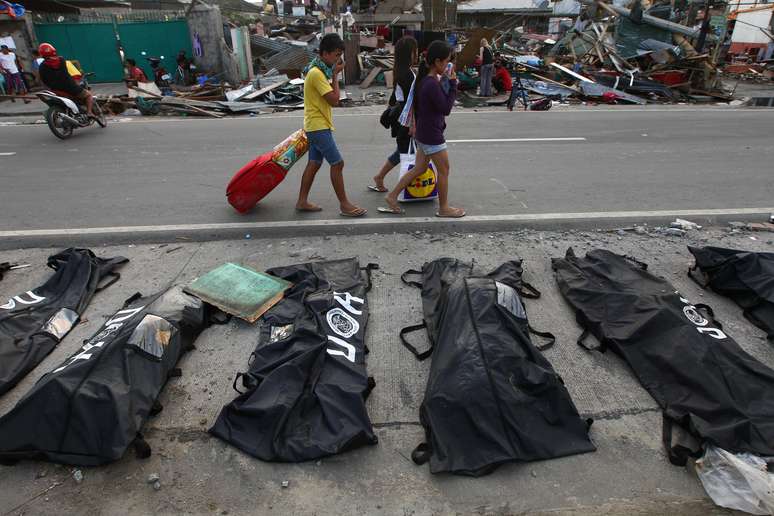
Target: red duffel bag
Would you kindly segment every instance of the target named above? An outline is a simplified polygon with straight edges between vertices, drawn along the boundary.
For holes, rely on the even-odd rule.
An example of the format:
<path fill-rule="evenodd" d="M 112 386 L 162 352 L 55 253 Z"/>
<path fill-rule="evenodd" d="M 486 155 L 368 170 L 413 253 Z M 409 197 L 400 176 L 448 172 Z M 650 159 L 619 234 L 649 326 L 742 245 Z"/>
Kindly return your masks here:
<path fill-rule="evenodd" d="M 228 201 L 238 212 L 243 214 L 249 211 L 264 197 L 269 193 L 285 178 L 287 171 L 271 159 L 274 151 L 270 151 L 251 161 L 236 173 L 228 184 L 226 193 Z"/>

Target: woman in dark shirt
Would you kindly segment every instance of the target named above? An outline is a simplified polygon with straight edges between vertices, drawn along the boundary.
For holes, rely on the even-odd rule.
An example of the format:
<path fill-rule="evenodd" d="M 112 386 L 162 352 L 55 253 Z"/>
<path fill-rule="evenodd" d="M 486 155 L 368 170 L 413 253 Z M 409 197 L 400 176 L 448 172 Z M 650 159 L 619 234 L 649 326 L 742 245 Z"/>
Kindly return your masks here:
<path fill-rule="evenodd" d="M 450 206 L 448 202 L 449 176 L 450 165 L 444 133 L 446 127 L 445 117 L 449 115 L 454 104 L 457 88 L 457 79 L 454 65 L 450 63 L 451 47 L 444 41 L 433 41 L 428 48 L 427 55 L 420 65 L 414 90 L 413 110 L 416 127 L 414 135 L 417 147 L 416 162 L 414 168 L 402 177 L 396 186 L 385 198 L 388 207 L 380 207 L 378 211 L 383 213 L 400 214 L 404 212 L 398 203 L 398 194 L 428 169 L 428 165 L 432 161 L 436 175 L 439 206 L 436 216 L 457 218 L 465 216 L 465 210 Z M 439 78 L 445 74 L 449 80 L 449 89 L 442 88 Z"/>
<path fill-rule="evenodd" d="M 482 62 L 480 70 L 480 96 L 485 97 L 492 96 L 493 58 L 492 50 L 486 38 L 481 40 L 480 55 Z"/>
<path fill-rule="evenodd" d="M 395 83 L 389 102 L 389 106 L 403 106 L 405 102 L 415 78 L 415 75 L 411 67 L 416 64 L 418 56 L 418 47 L 417 42 L 412 36 L 404 36 L 396 42 L 395 53 L 394 77 Z M 409 128 L 402 126 L 399 122 L 395 122 L 391 129 L 391 136 L 396 139 L 397 148 L 389 157 L 377 175 L 373 177 L 374 185 L 368 186 L 370 190 L 378 192 L 389 192 L 384 183 L 385 176 L 400 162 L 400 154 L 408 153 L 410 139 Z"/>

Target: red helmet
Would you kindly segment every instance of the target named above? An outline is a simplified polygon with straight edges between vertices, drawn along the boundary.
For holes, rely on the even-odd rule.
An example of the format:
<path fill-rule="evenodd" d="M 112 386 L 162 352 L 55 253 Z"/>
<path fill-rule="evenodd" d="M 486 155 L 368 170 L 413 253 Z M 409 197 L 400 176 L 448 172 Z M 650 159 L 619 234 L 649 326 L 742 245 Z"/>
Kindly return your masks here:
<path fill-rule="evenodd" d="M 38 48 L 38 52 L 42 58 L 47 58 L 54 57 L 58 54 L 54 46 L 48 43 L 41 43 Z"/>

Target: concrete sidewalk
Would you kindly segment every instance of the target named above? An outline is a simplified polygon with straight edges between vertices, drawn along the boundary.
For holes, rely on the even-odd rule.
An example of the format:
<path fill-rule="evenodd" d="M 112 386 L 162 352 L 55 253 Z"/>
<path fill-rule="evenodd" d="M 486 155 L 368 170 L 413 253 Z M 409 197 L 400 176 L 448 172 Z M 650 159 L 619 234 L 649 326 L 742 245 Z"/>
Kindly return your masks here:
<path fill-rule="evenodd" d="M 580 331 L 555 285 L 549 262 L 572 245 L 579 254 L 599 246 L 649 262 L 651 272 L 665 276 L 690 300 L 710 304 L 730 335 L 746 350 L 769 366 L 774 366 L 774 349 L 730 300 L 702 290 L 685 275 L 691 259 L 685 245 L 710 245 L 773 252 L 772 233 L 735 233 L 719 228 L 692 232 L 684 238 L 588 231 L 546 232 L 526 230 L 505 233 L 433 234 L 424 232 L 275 239 L 252 239 L 199 243 L 177 241 L 166 244 L 94 247 L 99 256 L 129 256 L 120 281 L 95 297 L 81 321 L 50 356 L 10 392 L 0 398 L 0 414 L 6 413 L 37 379 L 67 358 L 135 291 L 150 294 L 173 282 L 185 283 L 225 261 L 243 262 L 259 270 L 274 266 L 357 255 L 362 263 L 380 263 L 369 298 L 371 313 L 367 336 L 369 373 L 376 378 L 376 387 L 367 403 L 379 439 L 379 444 L 315 462 L 296 464 L 265 464 L 206 434 L 221 408 L 236 396 L 231 386 L 235 373 L 245 370 L 257 336 L 257 328 L 238 320 L 206 330 L 196 342 L 196 349 L 180 361 L 183 377 L 171 379 L 159 399 L 165 409 L 142 430 L 154 452 L 150 459 L 138 460 L 130 450 L 122 460 L 104 467 L 82 468 L 83 482 L 73 480 L 73 468 L 33 461 L 0 468 L 0 514 L 139 514 L 162 513 L 217 514 L 550 514 L 726 514 L 713 506 L 692 472 L 668 464 L 661 442 L 661 413 L 656 404 L 616 355 L 585 352 L 574 343 Z M 410 461 L 411 450 L 424 438 L 418 417 L 430 361 L 419 363 L 398 342 L 398 328 L 421 320 L 420 292 L 401 284 L 400 272 L 444 255 L 471 260 L 488 269 L 516 256 L 524 258 L 525 278 L 543 292 L 542 299 L 526 302 L 533 327 L 554 332 L 558 343 L 544 353 L 563 378 L 583 416 L 596 419 L 590 434 L 599 448 L 595 453 L 536 463 L 506 465 L 482 479 L 436 475 Z M 9 272 L 0 283 L 0 301 L 36 286 L 51 274 L 44 261 L 55 249 L 0 250 L 0 261 L 32 263 L 32 267 Z M 159 473 L 162 487 L 158 492 L 145 482 L 151 473 Z"/>

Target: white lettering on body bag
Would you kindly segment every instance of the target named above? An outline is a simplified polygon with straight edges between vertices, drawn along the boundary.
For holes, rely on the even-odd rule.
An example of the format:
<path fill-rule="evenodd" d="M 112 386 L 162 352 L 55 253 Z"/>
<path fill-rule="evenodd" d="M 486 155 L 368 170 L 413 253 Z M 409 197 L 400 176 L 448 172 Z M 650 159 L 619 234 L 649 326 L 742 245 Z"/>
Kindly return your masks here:
<path fill-rule="evenodd" d="M 687 305 L 683 308 L 683 312 L 687 319 L 695 325 L 698 332 L 702 334 L 706 334 L 715 339 L 721 340 L 727 338 L 726 334 L 718 328 L 708 327 L 709 321 L 700 314 L 694 305 L 693 305 L 686 299 L 680 296 L 681 301 Z"/>
<path fill-rule="evenodd" d="M 17 305 L 17 303 L 21 305 L 31 305 L 39 303 L 45 300 L 45 297 L 38 296 L 31 291 L 28 291 L 24 294 L 12 297 L 6 304 L 0 305 L 0 309 L 13 310 Z M 22 298 L 26 294 L 29 298 L 29 300 Z"/>
<path fill-rule="evenodd" d="M 143 310 L 144 306 L 136 308 L 123 310 L 116 312 L 112 318 L 106 322 L 103 329 L 96 335 L 82 346 L 80 353 L 69 358 L 67 362 L 58 368 L 52 371 L 52 373 L 58 373 L 79 360 L 89 360 L 93 355 L 92 349 L 101 349 L 104 345 L 109 337 L 115 333 L 131 318 L 139 312 Z"/>
<path fill-rule="evenodd" d="M 334 299 L 341 307 L 332 308 L 326 315 L 326 319 L 330 328 L 337 336 L 327 335 L 328 341 L 344 349 L 345 351 L 329 347 L 326 351 L 329 355 L 336 356 L 342 356 L 354 364 L 356 357 L 356 348 L 351 344 L 345 340 L 357 334 L 360 328 L 358 320 L 352 316 L 362 315 L 362 310 L 358 309 L 353 306 L 353 302 L 362 305 L 366 302 L 364 299 L 353 296 L 348 292 L 340 293 L 334 291 Z"/>

